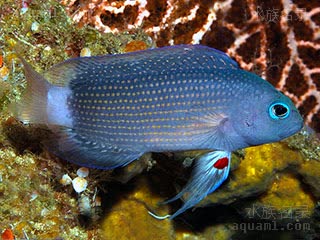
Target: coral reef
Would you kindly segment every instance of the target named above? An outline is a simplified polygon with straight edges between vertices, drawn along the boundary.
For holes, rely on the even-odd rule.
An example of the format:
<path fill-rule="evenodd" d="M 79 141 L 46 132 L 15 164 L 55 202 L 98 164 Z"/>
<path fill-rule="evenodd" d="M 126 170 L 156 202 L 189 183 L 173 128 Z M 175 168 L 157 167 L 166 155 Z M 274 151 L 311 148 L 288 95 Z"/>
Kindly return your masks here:
<path fill-rule="evenodd" d="M 43 156 L 36 156 L 29 151 L 26 151 L 22 154 L 18 154 L 10 145 L 8 141 L 1 141 L 0 154 L 0 198 L 1 202 L 0 213 L 0 233 L 7 228 L 11 228 L 14 235 L 17 239 L 26 238 L 50 239 L 58 237 L 66 238 L 71 235 L 71 239 L 84 239 L 88 237 L 88 233 L 82 229 L 76 217 L 78 213 L 77 201 L 66 192 L 54 190 L 58 183 L 55 183 L 56 174 L 61 171 L 61 165 L 57 162 L 42 155 Z M 13 126 L 11 121 L 4 121 L 3 115 L 0 120 L 5 123 L 1 129 L 1 137 L 3 134 L 3 128 Z M 94 229 L 90 234 L 96 234 Z"/>
<path fill-rule="evenodd" d="M 288 94 L 306 115 L 307 121 L 317 122 L 319 101 L 318 61 L 316 57 L 319 50 L 318 9 L 315 1 L 289 3 L 285 0 L 279 1 L 206 1 L 154 1 L 102 1 L 95 3 L 91 1 L 63 1 L 74 21 L 79 21 L 81 26 L 77 28 L 57 1 L 6 1 L 0 0 L 0 180 L 0 230 L 2 237 L 40 239 L 191 239 L 258 239 L 255 231 L 246 232 L 241 224 L 275 222 L 277 226 L 285 227 L 287 223 L 304 222 L 310 227 L 305 231 L 274 231 L 272 237 L 311 238 L 320 229 L 318 200 L 320 196 L 319 181 L 320 140 L 306 130 L 284 142 L 246 149 L 233 155 L 231 177 L 222 187 L 201 202 L 196 211 L 190 210 L 172 221 L 167 220 L 159 221 L 148 215 L 148 210 L 164 215 L 171 213 L 182 204 L 178 201 L 168 206 L 156 204 L 173 196 L 186 182 L 193 159 L 199 152 L 176 154 L 167 153 L 148 155 L 122 169 L 111 171 L 86 170 L 60 160 L 41 148 L 39 143 L 47 134 L 46 130 L 22 125 L 8 115 L 6 110 L 8 102 L 18 99 L 24 85 L 22 68 L 13 49 L 17 41 L 22 46 L 19 53 L 41 72 L 56 63 L 71 57 L 90 54 L 94 55 L 125 52 L 148 48 L 155 45 L 145 31 L 155 40 L 158 46 L 182 43 L 202 43 L 224 50 L 237 59 L 242 67 L 259 73 Z M 70 182 L 78 177 L 85 178 L 87 185 L 84 191 L 76 193 Z M 99 30 L 123 33 L 116 35 L 109 33 L 101 33 L 86 24 L 95 26 L 98 15 L 102 24 L 110 27 Z M 274 10 L 276 19 L 270 19 L 270 10 Z M 267 231 L 257 230 L 258 235 Z M 300 77 L 305 81 L 296 81 Z"/>
<path fill-rule="evenodd" d="M 175 234 L 173 226 L 170 221 L 166 221 L 160 222 L 156 219 L 151 217 L 146 210 L 146 206 L 154 206 L 162 199 L 152 194 L 151 188 L 148 185 L 147 178 L 140 178 L 135 182 L 135 186 L 134 190 L 123 196 L 114 203 L 112 207 L 104 219 L 102 225 L 105 239 L 164 239 L 173 239 Z M 167 206 L 162 207 L 168 211 Z"/>
<path fill-rule="evenodd" d="M 62 0 L 61 3 L 65 5 L 68 12 L 74 21 L 82 26 L 88 24 L 103 32 L 119 33 L 125 31 L 132 31 L 137 28 L 141 28 L 153 38 L 158 46 L 188 43 L 199 43 L 217 48 L 228 53 L 232 57 L 236 59 L 244 69 L 255 72 L 265 78 L 279 89 L 292 98 L 305 118 L 306 122 L 318 132 L 320 131 L 320 51 L 320 5 L 318 1 L 292 0 L 277 0 L 271 1 L 249 0 L 201 1 L 175 1 L 171 0 L 151 1 L 126 0 L 120 1 L 98 1 L 86 0 L 81 2 L 73 0 Z"/>
<path fill-rule="evenodd" d="M 148 239 L 150 233 L 147 229 L 159 229 L 152 233 L 155 238 L 164 239 L 193 239 L 199 237 L 205 239 L 229 239 L 234 237 L 236 239 L 256 239 L 257 234 L 250 238 L 243 228 L 251 224 L 258 226 L 265 224 L 272 224 L 272 229 L 261 229 L 252 227 L 251 232 L 255 230 L 259 233 L 273 232 L 273 236 L 277 238 L 281 236 L 281 228 L 286 232 L 288 239 L 294 239 L 299 237 L 303 239 L 311 239 L 315 237 L 320 225 L 314 216 L 318 211 L 317 201 L 319 194 L 319 185 L 320 177 L 316 170 L 320 167 L 319 159 L 312 159 L 306 160 L 302 154 L 287 147 L 287 143 L 283 142 L 245 149 L 244 157 L 234 155 L 232 165 L 233 170 L 227 182 L 215 192 L 204 199 L 197 207 L 196 211 L 190 210 L 177 217 L 176 221 L 165 220 L 161 221 L 148 217 L 147 210 L 153 211 L 160 215 L 165 215 L 178 209 L 181 203 L 171 204 L 171 210 L 165 205 L 157 206 L 157 202 L 162 201 L 174 195 L 173 183 L 177 184 L 177 189 L 181 188 L 187 180 L 189 175 L 184 167 L 187 155 L 191 158 L 199 152 L 192 152 L 175 155 L 156 154 L 153 156 L 157 163 L 149 174 L 143 175 L 130 182 L 130 187 L 123 188 L 120 193 L 116 193 L 111 205 L 103 222 L 102 229 L 107 239 L 127 239 L 129 236 L 134 239 Z M 136 226 L 142 226 L 147 231 L 143 233 L 137 232 Z M 291 224 L 296 224 L 294 228 L 290 229 Z"/>

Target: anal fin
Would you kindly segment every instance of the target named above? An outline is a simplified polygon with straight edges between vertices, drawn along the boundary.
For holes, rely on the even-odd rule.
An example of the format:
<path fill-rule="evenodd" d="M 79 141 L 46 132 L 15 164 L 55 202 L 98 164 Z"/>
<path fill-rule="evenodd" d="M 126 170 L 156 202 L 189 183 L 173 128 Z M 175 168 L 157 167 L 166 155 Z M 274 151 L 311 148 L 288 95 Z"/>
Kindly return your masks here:
<path fill-rule="evenodd" d="M 48 141 L 44 143 L 49 149 L 49 151 L 53 153 L 64 160 L 69 161 L 75 164 L 92 168 L 105 169 L 112 169 L 117 167 L 124 166 L 135 160 L 141 156 L 144 152 L 127 147 L 120 147 L 102 140 L 93 137 L 89 135 L 75 133 L 72 129 L 65 128 L 57 130 L 54 130 L 54 137 Z"/>

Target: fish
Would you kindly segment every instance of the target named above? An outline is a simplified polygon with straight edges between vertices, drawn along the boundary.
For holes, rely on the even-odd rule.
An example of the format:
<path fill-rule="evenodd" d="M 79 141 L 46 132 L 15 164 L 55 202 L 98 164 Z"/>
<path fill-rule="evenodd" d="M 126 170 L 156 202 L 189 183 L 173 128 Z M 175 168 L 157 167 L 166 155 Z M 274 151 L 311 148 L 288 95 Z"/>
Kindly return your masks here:
<path fill-rule="evenodd" d="M 208 150 L 196 159 L 190 178 L 183 189 L 174 197 L 164 203 L 168 203 L 181 198 L 184 202 L 180 209 L 167 217 L 172 219 L 194 206 L 209 194 L 215 191 L 227 178 L 230 170 L 231 152 L 243 148 L 279 141 L 296 133 L 303 127 L 303 120 L 293 102 L 286 96 L 277 90 L 268 82 L 253 73 L 241 69 L 237 63 L 226 54 L 216 49 L 200 45 L 178 45 L 166 47 L 157 48 L 122 54 L 72 58 L 54 66 L 42 74 L 36 72 L 28 62 L 21 58 L 24 68 L 27 86 L 21 102 L 16 105 L 14 113 L 24 123 L 43 124 L 53 131 L 55 137 L 47 143 L 49 151 L 61 158 L 82 166 L 101 169 L 112 169 L 125 166 L 148 152 L 171 152 L 193 150 Z"/>

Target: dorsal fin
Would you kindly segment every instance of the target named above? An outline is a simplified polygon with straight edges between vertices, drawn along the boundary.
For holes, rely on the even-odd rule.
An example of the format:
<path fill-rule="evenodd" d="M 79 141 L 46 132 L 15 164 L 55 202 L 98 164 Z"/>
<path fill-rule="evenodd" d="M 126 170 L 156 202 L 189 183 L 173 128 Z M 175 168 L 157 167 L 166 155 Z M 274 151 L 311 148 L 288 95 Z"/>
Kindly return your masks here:
<path fill-rule="evenodd" d="M 160 48 L 150 49 L 123 54 L 108 55 L 88 57 L 80 57 L 67 60 L 54 66 L 44 74 L 45 78 L 49 81 L 57 85 L 64 86 L 72 81 L 81 82 L 87 82 L 88 80 L 101 81 L 105 81 L 105 78 L 101 77 L 102 74 L 112 80 L 115 77 L 133 74 L 139 74 L 157 72 L 182 72 L 196 70 L 200 70 L 229 69 L 238 69 L 238 64 L 227 55 L 219 50 L 199 45 L 179 45 Z"/>

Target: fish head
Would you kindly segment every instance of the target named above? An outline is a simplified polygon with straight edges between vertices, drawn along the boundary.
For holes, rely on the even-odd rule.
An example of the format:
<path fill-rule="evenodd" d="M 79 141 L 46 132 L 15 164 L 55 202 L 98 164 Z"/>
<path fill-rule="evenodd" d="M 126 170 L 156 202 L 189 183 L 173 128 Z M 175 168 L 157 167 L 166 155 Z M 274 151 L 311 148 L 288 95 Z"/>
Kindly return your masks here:
<path fill-rule="evenodd" d="M 299 131 L 303 126 L 303 119 L 292 101 L 286 96 L 277 90 L 270 84 L 265 81 L 259 90 L 253 93 L 249 93 L 245 96 L 243 101 L 239 101 L 237 105 L 239 114 L 235 115 L 233 121 L 233 126 L 238 134 L 241 136 L 244 141 L 246 146 L 252 146 L 279 141 L 292 135 Z"/>

